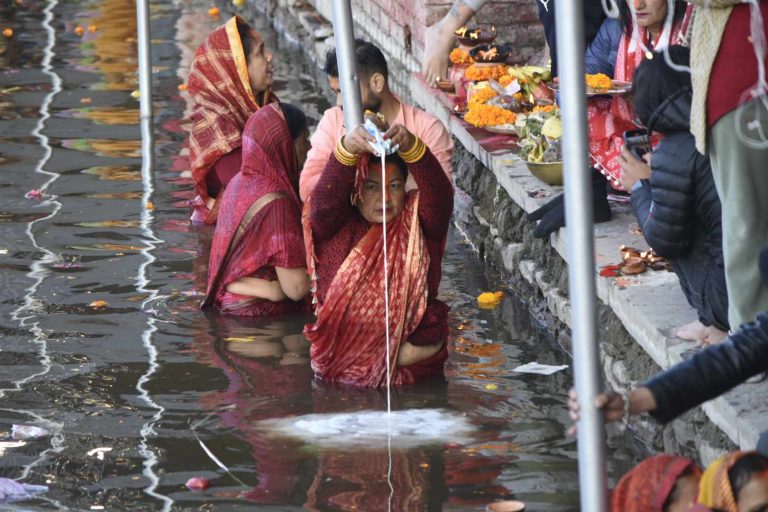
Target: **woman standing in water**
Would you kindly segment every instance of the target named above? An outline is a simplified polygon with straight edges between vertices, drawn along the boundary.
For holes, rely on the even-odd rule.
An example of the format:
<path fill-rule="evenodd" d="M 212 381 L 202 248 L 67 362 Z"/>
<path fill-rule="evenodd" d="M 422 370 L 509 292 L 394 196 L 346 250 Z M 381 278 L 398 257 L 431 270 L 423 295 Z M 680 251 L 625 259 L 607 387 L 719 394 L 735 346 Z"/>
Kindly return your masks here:
<path fill-rule="evenodd" d="M 256 112 L 247 123 L 243 135 L 243 170 L 235 176 L 222 194 L 209 264 L 207 296 L 202 308 L 214 308 L 233 315 L 248 316 L 268 316 L 308 310 L 308 302 L 303 300 L 309 291 L 309 282 L 305 264 L 306 260 L 301 225 L 301 205 L 298 194 L 299 174 L 309 148 L 307 122 L 303 113 L 294 105 L 273 103 Z"/>
<path fill-rule="evenodd" d="M 371 157 L 370 136 L 361 125 L 340 139 L 315 188 L 310 210 L 311 236 L 309 246 L 314 249 L 316 277 L 317 321 L 304 329 L 311 344 L 312 366 L 316 374 L 327 380 L 368 387 L 386 386 L 387 359 L 392 368 L 390 385 L 410 384 L 419 379 L 441 374 L 447 354 L 445 343 L 448 333 L 448 306 L 436 298 L 440 280 L 443 249 L 453 205 L 452 185 L 436 158 L 422 141 L 401 125 L 395 125 L 383 135 L 405 150 L 387 157 L 382 181 L 381 161 Z M 390 353 L 386 352 L 383 231 L 382 224 L 385 218 L 387 226 Z M 405 183 L 409 173 L 414 177 L 419 190 L 405 192 Z M 382 204 L 382 194 L 386 195 L 386 208 Z"/>
<path fill-rule="evenodd" d="M 200 46 L 196 52 L 188 82 L 188 90 L 194 102 L 189 146 L 192 172 L 197 196 L 191 203 L 193 223 L 215 224 L 221 193 L 229 182 L 240 170 L 242 158 L 241 154 L 242 132 L 248 118 L 266 104 L 276 100 L 270 89 L 273 82 L 272 53 L 266 48 L 263 40 L 242 18 L 235 16 L 211 33 Z"/>

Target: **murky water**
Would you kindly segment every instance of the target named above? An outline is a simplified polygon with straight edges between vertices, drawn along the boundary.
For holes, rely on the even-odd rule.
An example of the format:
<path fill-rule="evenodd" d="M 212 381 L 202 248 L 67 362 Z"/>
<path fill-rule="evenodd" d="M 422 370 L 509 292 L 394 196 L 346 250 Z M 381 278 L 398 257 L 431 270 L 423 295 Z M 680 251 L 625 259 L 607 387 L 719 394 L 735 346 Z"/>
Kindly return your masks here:
<path fill-rule="evenodd" d="M 385 410 L 386 394 L 334 386 L 314 380 L 297 336 L 304 318 L 264 324 L 204 315 L 197 310 L 205 261 L 199 255 L 211 234 L 190 229 L 185 204 L 192 188 L 182 150 L 187 127 L 188 97 L 178 90 L 200 37 L 214 27 L 204 2 L 180 0 L 152 3 L 156 146 L 152 206 L 144 205 L 137 102 L 130 93 L 137 88 L 134 3 L 128 0 L 61 1 L 27 0 L 1 3 L 0 21 L 16 33 L 0 43 L 0 305 L 2 317 L 0 349 L 0 440 L 9 440 L 13 424 L 39 425 L 52 433 L 0 452 L 0 476 L 51 487 L 43 497 L 17 505 L 18 509 L 139 510 L 481 510 L 490 501 L 513 496 L 529 503 L 529 510 L 575 510 L 578 502 L 574 440 L 566 438 L 565 392 L 572 378 L 569 370 L 547 377 L 512 373 L 511 369 L 524 362 L 569 363 L 534 327 L 512 296 L 493 312 L 476 309 L 476 294 L 503 287 L 454 233 L 444 263 L 443 297 L 452 305 L 451 355 L 445 383 L 427 383 L 395 392 L 393 410 L 438 409 L 461 416 L 475 429 L 471 436 L 422 444 L 338 447 L 269 435 L 259 421 L 308 414 Z M 301 104 L 316 123 L 327 104 L 302 58 L 256 19 L 255 24 L 277 51 L 278 92 L 283 99 Z M 183 484 L 192 476 L 209 477 L 214 485 L 204 493 L 189 492 Z M 625 470 L 631 455 L 611 449 L 610 475 Z M 94 301 L 106 301 L 104 308 L 89 306 Z M 205 449 L 230 470 L 221 469 Z"/>

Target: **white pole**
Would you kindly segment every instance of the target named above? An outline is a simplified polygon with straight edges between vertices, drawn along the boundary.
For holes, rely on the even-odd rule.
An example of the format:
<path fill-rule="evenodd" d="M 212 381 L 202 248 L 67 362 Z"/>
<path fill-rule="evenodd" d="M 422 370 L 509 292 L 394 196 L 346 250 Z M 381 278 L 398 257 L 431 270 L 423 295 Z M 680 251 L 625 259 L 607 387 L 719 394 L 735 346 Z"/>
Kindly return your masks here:
<path fill-rule="evenodd" d="M 361 103 L 361 97 L 358 82 L 358 76 L 354 42 L 354 31 L 350 0 L 333 0 L 333 25 L 339 76 L 339 81 L 342 94 L 342 101 L 345 119 L 345 125 L 348 131 L 362 123 L 363 119 Z"/>
<path fill-rule="evenodd" d="M 140 106 L 140 117 L 142 140 L 142 174 L 151 169 L 153 157 L 152 108 L 151 49 L 149 19 L 149 0 L 136 0 L 137 18 L 138 46 L 139 76 Z"/>
<path fill-rule="evenodd" d="M 583 0 L 557 1 L 556 16 L 557 50 L 560 79 L 560 101 L 564 128 L 563 149 L 565 176 L 565 199 L 567 226 L 567 245 L 569 280 L 569 293 L 571 301 L 575 385 L 581 406 L 578 433 L 578 456 L 581 511 L 602 512 L 607 511 L 604 426 L 602 412 L 591 406 L 600 390 L 601 383 L 596 323 L 596 287 L 595 283 L 591 177 L 588 163 L 584 47 L 584 23 Z"/>

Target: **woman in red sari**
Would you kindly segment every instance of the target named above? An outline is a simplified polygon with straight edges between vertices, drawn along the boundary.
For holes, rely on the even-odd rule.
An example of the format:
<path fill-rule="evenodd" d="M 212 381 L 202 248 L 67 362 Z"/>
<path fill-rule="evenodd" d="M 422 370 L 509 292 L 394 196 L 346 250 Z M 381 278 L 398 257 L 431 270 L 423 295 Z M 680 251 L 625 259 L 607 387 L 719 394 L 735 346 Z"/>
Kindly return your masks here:
<path fill-rule="evenodd" d="M 188 83 L 188 90 L 194 102 L 189 147 L 192 172 L 197 196 L 191 203 L 193 223 L 215 224 L 219 204 L 217 200 L 231 178 L 240 171 L 242 135 L 243 129 L 251 114 L 275 99 L 270 90 L 273 81 L 272 68 L 272 54 L 267 50 L 261 37 L 242 18 L 235 16 L 210 34 L 196 51 Z"/>
<path fill-rule="evenodd" d="M 668 0 L 625 0 L 620 2 L 620 20 L 607 19 L 587 52 L 587 73 L 597 73 L 612 74 L 613 80 L 631 82 L 636 68 L 652 52 L 679 42 L 689 20 L 684 19 L 686 3 L 676 0 L 672 27 L 668 31 L 664 26 L 668 13 Z M 588 102 L 589 152 L 594 167 L 606 177 L 614 188 L 623 190 L 620 181 L 621 175 L 620 156 L 624 145 L 623 132 L 639 128 L 634 121 L 634 111 L 631 102 L 619 95 L 612 98 L 596 97 Z M 631 1 L 634 5 L 634 17 L 629 5 Z"/>
<path fill-rule="evenodd" d="M 207 294 L 203 308 L 214 308 L 232 315 L 249 316 L 264 316 L 279 315 L 308 309 L 308 303 L 304 298 L 309 291 L 301 223 L 301 205 L 298 194 L 299 172 L 309 148 L 306 118 L 300 110 L 292 105 L 273 103 L 253 114 L 246 125 L 243 135 L 243 167 L 222 194 L 217 223 L 210 255 Z"/>
<path fill-rule="evenodd" d="M 645 459 L 621 478 L 611 496 L 611 511 L 616 512 L 679 512 L 688 511 L 695 502 L 699 480 L 702 474 L 701 470 L 692 460 L 682 457 L 665 454 L 660 454 Z"/>
<path fill-rule="evenodd" d="M 409 149 L 387 158 L 384 181 L 380 161 L 371 157 L 370 137 L 361 125 L 340 139 L 316 187 L 310 204 L 311 246 L 315 264 L 313 274 L 316 279 L 317 321 L 304 329 L 310 344 L 312 367 L 316 374 L 326 380 L 368 387 L 409 384 L 419 379 L 441 374 L 447 355 L 445 344 L 448 333 L 448 306 L 436 298 L 441 275 L 441 261 L 453 204 L 453 188 L 438 161 L 423 142 L 401 125 L 395 125 L 384 134 L 400 147 Z M 387 225 L 390 352 L 386 353 L 382 223 L 385 217 Z M 406 194 L 404 184 L 409 173 L 414 177 L 419 189 Z M 387 360 L 391 367 L 390 382 L 386 378 Z M 386 210 L 382 206 L 382 193 L 386 195 Z"/>

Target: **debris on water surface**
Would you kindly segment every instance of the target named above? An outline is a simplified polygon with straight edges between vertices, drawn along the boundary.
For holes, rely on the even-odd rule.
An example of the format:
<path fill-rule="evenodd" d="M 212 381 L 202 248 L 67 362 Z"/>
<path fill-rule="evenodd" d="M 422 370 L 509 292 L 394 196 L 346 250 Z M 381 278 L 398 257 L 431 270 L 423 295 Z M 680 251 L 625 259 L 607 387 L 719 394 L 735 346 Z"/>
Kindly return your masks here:
<path fill-rule="evenodd" d="M 80 99 L 80 103 L 84 105 L 89 105 L 92 103 L 92 99 L 89 97 L 85 97 Z"/>
<path fill-rule="evenodd" d="M 90 303 L 89 306 L 95 309 L 100 309 L 105 308 L 109 306 L 109 303 L 103 300 L 95 300 Z"/>
<path fill-rule="evenodd" d="M 10 28 L 5 28 L 2 32 L 3 36 L 7 37 L 5 38 L 10 38 L 12 37 L 14 33 L 12 29 Z"/>
<path fill-rule="evenodd" d="M 12 425 L 12 438 L 19 440 L 33 439 L 50 435 L 49 431 L 40 427 L 29 425 Z"/>
<path fill-rule="evenodd" d="M 203 491 L 207 489 L 211 486 L 211 481 L 203 477 L 191 477 L 186 483 L 187 488 L 193 491 Z"/>
<path fill-rule="evenodd" d="M 141 94 L 139 90 L 135 90 L 130 93 L 131 97 L 136 98 L 134 99 L 139 99 Z"/>
<path fill-rule="evenodd" d="M 188 85 L 185 83 L 183 83 L 178 85 L 178 90 L 180 91 L 184 91 L 188 89 Z"/>
<path fill-rule="evenodd" d="M 95 455 L 97 459 L 102 460 L 104 460 L 105 456 L 104 454 L 110 451 L 112 451 L 112 447 L 99 447 L 88 451 L 86 456 L 93 456 Z"/>
<path fill-rule="evenodd" d="M 151 210 L 155 208 L 155 206 L 153 202 L 151 201 L 147 201 L 146 205 L 145 205 L 147 210 Z"/>
<path fill-rule="evenodd" d="M 218 17 L 220 13 L 220 9 L 217 7 L 213 7 L 209 9 L 208 10 L 208 15 L 212 18 L 218 18 Z"/>
<path fill-rule="evenodd" d="M 33 498 L 35 494 L 43 493 L 48 491 L 48 487 L 43 485 L 35 485 L 20 483 L 10 479 L 0 477 L 0 503 L 5 503 L 15 501 L 19 501 Z"/>
<path fill-rule="evenodd" d="M 47 194 L 43 190 L 39 189 L 32 189 L 25 194 L 25 198 L 33 200 L 40 200 L 44 198 Z"/>
<path fill-rule="evenodd" d="M 25 441 L 20 441 L 0 441 L 0 456 L 4 455 L 6 449 L 13 448 L 21 447 L 26 445 Z"/>
<path fill-rule="evenodd" d="M 537 362 L 530 362 L 513 369 L 513 371 L 521 373 L 528 373 L 544 375 L 551 375 L 564 369 L 568 368 L 568 365 L 560 365 L 558 366 L 541 364 Z"/>
<path fill-rule="evenodd" d="M 74 30 L 75 34 L 79 35 L 77 36 L 81 36 L 84 34 L 85 30 L 82 26 L 76 26 Z"/>
<path fill-rule="evenodd" d="M 493 383 L 488 383 L 490 384 L 485 384 L 484 387 L 487 390 L 491 391 L 496 390 L 498 389 L 498 385 Z"/>

